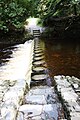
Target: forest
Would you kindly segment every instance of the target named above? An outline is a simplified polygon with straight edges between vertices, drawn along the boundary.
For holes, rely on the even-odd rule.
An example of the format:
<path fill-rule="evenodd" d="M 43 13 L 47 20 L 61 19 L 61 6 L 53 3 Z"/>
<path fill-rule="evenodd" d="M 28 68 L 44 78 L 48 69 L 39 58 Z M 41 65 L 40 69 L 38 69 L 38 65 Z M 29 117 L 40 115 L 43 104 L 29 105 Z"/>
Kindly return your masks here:
<path fill-rule="evenodd" d="M 50 38 L 55 37 L 64 39 L 65 37 L 72 38 L 72 40 L 74 35 L 74 40 L 76 37 L 76 39 L 80 38 L 80 4 L 80 0 L 0 0 L 0 32 L 0 36 L 4 36 L 4 34 L 7 34 L 13 32 L 23 32 L 24 30 L 24 25 L 27 18 L 32 17 L 36 17 L 42 19 L 38 22 L 41 24 L 45 27 L 47 28 L 42 36 L 43 37 Z"/>

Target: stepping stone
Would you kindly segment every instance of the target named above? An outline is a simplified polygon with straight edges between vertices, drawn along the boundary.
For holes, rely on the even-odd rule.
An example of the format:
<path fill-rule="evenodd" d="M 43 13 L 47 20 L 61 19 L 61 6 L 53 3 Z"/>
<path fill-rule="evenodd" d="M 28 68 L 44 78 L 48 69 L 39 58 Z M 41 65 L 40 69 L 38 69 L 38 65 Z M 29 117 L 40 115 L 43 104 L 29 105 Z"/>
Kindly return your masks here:
<path fill-rule="evenodd" d="M 31 80 L 30 84 L 30 88 L 34 88 L 32 87 L 37 86 L 43 85 L 44 87 L 46 84 L 46 80 L 44 80 L 46 79 L 42 80 L 34 81 L 36 80 Z"/>
<path fill-rule="evenodd" d="M 43 52 L 42 50 L 38 50 L 33 52 L 36 54 L 40 53 L 44 53 Z"/>
<path fill-rule="evenodd" d="M 29 92 L 29 95 L 34 95 L 32 94 L 37 95 L 45 95 L 46 97 L 46 94 L 49 94 L 45 91 L 47 90 L 51 92 L 52 94 L 51 88 L 50 88 L 47 86 L 35 86 L 37 87 L 33 87 Z"/>
<path fill-rule="evenodd" d="M 47 69 L 44 67 L 33 67 L 32 71 L 35 72 L 43 72 Z"/>
<path fill-rule="evenodd" d="M 46 80 L 47 76 L 48 75 L 43 74 L 40 74 L 32 76 L 32 80 L 36 81 L 45 80 Z"/>
<path fill-rule="evenodd" d="M 37 51 L 42 51 L 42 49 L 40 48 L 35 49 L 37 48 L 34 49 L 35 53 Z"/>
<path fill-rule="evenodd" d="M 28 104 L 42 104 L 42 105 L 47 103 L 44 95 L 26 95 L 25 98 L 25 102 Z"/>
<path fill-rule="evenodd" d="M 27 104 L 20 106 L 19 111 L 23 113 L 24 113 L 24 117 L 26 117 L 26 119 L 37 116 L 40 116 L 42 112 L 43 106 L 41 105 L 34 105 Z M 25 120 L 25 119 L 24 118 L 24 120 Z"/>
<path fill-rule="evenodd" d="M 46 86 L 47 87 L 43 87 L 42 85 L 42 88 L 38 87 L 37 89 L 37 87 L 33 88 L 29 91 L 30 92 L 26 94 L 25 99 L 25 103 L 30 104 L 53 104 L 58 102 L 56 94 L 54 93 L 54 89 L 51 89 Z"/>
<path fill-rule="evenodd" d="M 41 57 L 34 57 L 34 60 L 40 60 L 44 59 L 44 56 L 39 56 Z"/>
<path fill-rule="evenodd" d="M 25 96 L 25 103 L 27 104 L 20 106 L 18 114 L 18 118 L 23 117 L 24 114 L 24 120 L 29 120 L 27 119 L 34 120 L 58 120 L 59 117 L 62 116 L 63 112 L 62 114 L 62 107 L 58 100 L 57 99 L 57 95 L 56 95 L 53 87 L 43 86 L 36 86 L 38 87 L 34 87 L 31 89 L 30 90 Z"/>
<path fill-rule="evenodd" d="M 45 54 L 43 53 L 37 53 L 39 54 L 34 54 L 35 57 L 43 56 Z"/>
<path fill-rule="evenodd" d="M 56 104 L 51 104 L 53 105 L 50 104 L 46 104 L 48 105 L 44 105 L 43 110 L 44 115 L 45 113 L 46 119 L 47 120 L 58 120 L 58 111 L 59 113 L 58 109 L 58 105 Z"/>
<path fill-rule="evenodd" d="M 33 62 L 33 65 L 37 66 L 45 64 L 45 61 L 43 60 L 39 61 L 37 61 Z"/>
<path fill-rule="evenodd" d="M 19 111 L 20 113 L 21 111 L 24 115 L 24 120 L 29 120 L 27 119 L 34 120 L 43 120 L 41 119 L 46 120 L 58 120 L 59 114 L 58 116 L 59 111 L 58 110 L 58 106 L 56 104 L 50 105 L 52 104 L 42 105 L 36 105 L 27 104 L 20 106 Z M 33 119 L 34 118 L 36 119 Z"/>

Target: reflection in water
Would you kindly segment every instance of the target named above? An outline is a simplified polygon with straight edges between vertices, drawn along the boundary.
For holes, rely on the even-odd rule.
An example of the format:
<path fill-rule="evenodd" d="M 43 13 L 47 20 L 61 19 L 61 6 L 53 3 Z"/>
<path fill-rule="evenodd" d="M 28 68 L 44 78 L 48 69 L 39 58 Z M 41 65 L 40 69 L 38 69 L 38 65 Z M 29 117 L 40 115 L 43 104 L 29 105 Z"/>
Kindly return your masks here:
<path fill-rule="evenodd" d="M 71 43 L 73 44 L 69 43 L 64 44 L 66 43 L 61 43 L 57 42 L 59 43 L 55 42 L 57 43 L 53 42 L 54 43 L 50 42 L 46 42 L 45 45 L 46 43 L 45 47 L 46 45 L 45 53 L 46 57 L 46 61 L 48 65 L 48 67 L 50 71 L 50 75 L 53 77 L 55 75 L 63 75 L 61 74 L 65 75 L 68 75 L 78 77 L 80 78 L 80 47 L 79 43 Z"/>
<path fill-rule="evenodd" d="M 52 49 L 54 51 L 61 50 L 61 45 L 59 44 L 57 44 L 53 46 Z"/>
<path fill-rule="evenodd" d="M 71 44 L 55 43 L 45 43 L 45 47 L 46 48 L 45 51 L 46 60 L 50 74 L 53 78 L 54 75 L 68 75 L 78 77 L 80 78 L 80 45 L 76 43 L 77 44 Z M 27 64 L 27 62 L 30 62 L 28 61 L 26 61 L 25 56 L 29 51 L 28 51 L 29 43 L 30 41 L 23 44 L 22 44 L 10 47 L 6 49 L 0 50 L 0 78 L 2 79 L 10 79 L 14 78 L 12 79 L 22 78 L 24 77 L 24 74 L 26 70 Z M 44 46 L 43 47 L 44 44 L 42 44 L 43 48 Z M 14 70 L 15 68 L 16 70 L 16 71 Z M 26 62 L 26 66 L 25 64 Z M 21 70 L 23 71 L 20 71 Z M 15 74 L 12 74 L 13 73 Z M 8 75 L 8 78 L 7 77 Z M 15 78 L 14 77 L 15 75 Z"/>

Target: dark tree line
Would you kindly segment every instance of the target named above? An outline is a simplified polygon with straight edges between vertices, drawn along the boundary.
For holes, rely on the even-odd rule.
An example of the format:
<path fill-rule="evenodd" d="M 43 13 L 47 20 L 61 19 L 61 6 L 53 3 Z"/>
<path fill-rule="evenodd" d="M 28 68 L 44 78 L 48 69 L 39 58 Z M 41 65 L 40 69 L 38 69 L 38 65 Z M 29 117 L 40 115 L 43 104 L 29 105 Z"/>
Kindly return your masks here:
<path fill-rule="evenodd" d="M 54 26 L 54 23 L 55 19 L 58 20 L 60 20 L 60 18 L 65 19 L 65 17 L 66 17 L 70 18 L 70 20 L 65 22 L 67 23 L 65 24 L 68 24 L 68 26 L 66 26 L 66 30 L 74 20 L 75 19 L 74 16 L 80 16 L 80 0 L 0 0 L 0 30 L 7 32 L 8 31 L 22 28 L 24 24 L 25 20 L 31 16 L 32 17 L 37 17 L 41 18 L 41 23 L 42 21 L 43 25 L 48 26 Z M 71 20 L 71 16 L 72 16 L 72 20 Z"/>

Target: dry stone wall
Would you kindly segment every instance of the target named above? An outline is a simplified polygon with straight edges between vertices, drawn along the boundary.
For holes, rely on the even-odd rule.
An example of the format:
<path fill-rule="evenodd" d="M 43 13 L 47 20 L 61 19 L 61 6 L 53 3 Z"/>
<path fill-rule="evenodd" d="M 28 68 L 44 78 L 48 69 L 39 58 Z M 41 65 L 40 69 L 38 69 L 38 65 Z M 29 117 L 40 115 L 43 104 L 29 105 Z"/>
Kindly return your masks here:
<path fill-rule="evenodd" d="M 17 112 L 19 107 L 22 103 L 24 98 L 25 91 L 27 92 L 30 86 L 31 74 L 32 59 L 33 55 L 34 40 L 31 40 L 23 44 L 17 46 L 19 47 L 13 51 L 12 57 L 9 61 L 5 66 L 2 66 L 2 68 L 0 70 L 2 69 L 2 71 L 0 71 L 1 75 L 0 73 L 0 120 L 16 120 Z"/>

